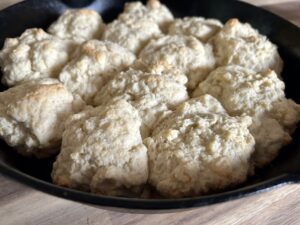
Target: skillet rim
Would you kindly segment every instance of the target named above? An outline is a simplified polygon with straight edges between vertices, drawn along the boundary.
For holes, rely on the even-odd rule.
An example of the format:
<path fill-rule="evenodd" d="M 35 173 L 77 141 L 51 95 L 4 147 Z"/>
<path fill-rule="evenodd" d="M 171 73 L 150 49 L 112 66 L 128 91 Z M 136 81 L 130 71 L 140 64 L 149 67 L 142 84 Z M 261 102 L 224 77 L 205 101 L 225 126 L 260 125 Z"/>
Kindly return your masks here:
<path fill-rule="evenodd" d="M 99 195 L 91 193 L 63 187 L 50 183 L 34 177 L 10 167 L 0 162 L 0 171 L 6 176 L 42 192 L 66 199 L 70 200 L 102 207 L 124 208 L 138 210 L 165 210 L 184 209 L 210 205 L 253 195 L 259 193 L 265 192 L 287 184 L 299 183 L 300 175 L 285 173 L 279 176 L 251 185 L 229 191 L 214 194 L 195 197 L 172 199 L 152 199 L 130 198 Z"/>

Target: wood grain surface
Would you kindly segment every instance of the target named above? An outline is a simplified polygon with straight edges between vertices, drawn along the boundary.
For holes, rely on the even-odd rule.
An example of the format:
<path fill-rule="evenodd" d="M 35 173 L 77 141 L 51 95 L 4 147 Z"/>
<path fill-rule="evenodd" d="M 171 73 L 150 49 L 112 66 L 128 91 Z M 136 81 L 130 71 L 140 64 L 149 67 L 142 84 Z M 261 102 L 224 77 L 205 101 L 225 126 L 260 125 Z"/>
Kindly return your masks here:
<path fill-rule="evenodd" d="M 239 224 L 252 225 L 275 225 L 279 224 L 290 225 L 300 225 L 300 185 L 293 184 L 280 187 L 268 192 L 245 198 L 233 201 L 187 211 L 174 213 L 154 214 L 134 214 L 109 211 L 88 206 L 59 198 L 34 190 L 0 175 L 0 225 L 52 225 L 56 224 L 63 225 L 78 225 L 127 225 L 131 224 L 148 225 L 173 225 L 190 224 L 235 225 Z M 247 0 L 247 2 L 263 7 L 287 19 L 300 26 L 300 1 L 278 0 Z M 17 0 L 0 0 L 0 9 L 8 6 L 19 1 Z"/>

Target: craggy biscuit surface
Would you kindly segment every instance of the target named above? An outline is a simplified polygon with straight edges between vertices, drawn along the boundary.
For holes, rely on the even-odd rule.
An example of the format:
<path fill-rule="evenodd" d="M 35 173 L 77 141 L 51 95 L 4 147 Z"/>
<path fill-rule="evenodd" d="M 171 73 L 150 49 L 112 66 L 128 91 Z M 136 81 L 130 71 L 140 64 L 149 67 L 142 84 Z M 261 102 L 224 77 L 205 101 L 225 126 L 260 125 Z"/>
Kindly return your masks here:
<path fill-rule="evenodd" d="M 161 119 L 168 111 L 189 98 L 185 85 L 187 81 L 186 77 L 182 75 L 177 76 L 169 74 L 162 74 L 164 75 L 147 73 L 140 71 L 130 69 L 130 70 L 121 73 L 108 82 L 97 94 L 94 100 L 95 105 L 106 104 L 118 99 L 125 99 L 130 103 L 138 110 L 142 120 L 141 132 L 143 138 L 148 136 L 156 122 Z"/>
<path fill-rule="evenodd" d="M 105 26 L 100 15 L 96 11 L 87 9 L 69 9 L 64 12 L 54 23 L 52 23 L 48 29 L 48 32 L 62 39 L 70 39 L 79 42 L 81 42 L 92 39 L 100 39 L 104 30 Z"/>
<path fill-rule="evenodd" d="M 106 106 L 92 107 L 72 116 L 67 122 L 66 128 L 63 134 L 61 153 L 58 156 L 53 168 L 52 174 L 53 182 L 59 185 L 89 191 L 96 193 L 111 195 L 119 195 L 138 194 L 142 185 L 146 183 L 148 176 L 148 169 L 147 148 L 143 145 L 140 133 L 140 129 L 141 121 L 137 110 L 124 100 L 122 100 Z"/>
<path fill-rule="evenodd" d="M 146 68 L 146 70 L 155 72 L 171 70 L 175 70 L 180 71 L 188 77 L 188 83 L 187 85 L 190 90 L 196 87 L 200 81 L 204 80 L 210 71 L 214 68 L 215 64 L 215 59 L 212 51 L 212 47 L 208 44 L 204 44 L 194 37 L 191 36 L 167 35 L 151 41 L 142 50 L 139 55 L 139 59 L 137 60 L 136 64 L 142 68 Z"/>
<path fill-rule="evenodd" d="M 76 44 L 74 42 L 70 41 L 61 40 L 45 32 L 41 29 L 35 28 L 27 29 L 19 38 L 7 38 L 5 41 L 4 46 L 0 53 L 0 63 L 3 74 L 2 79 L 2 83 L 9 86 L 13 86 L 24 82 L 41 78 L 57 78 L 58 75 L 63 66 L 67 63 Z"/>
<path fill-rule="evenodd" d="M 19 153 L 26 156 L 47 157 L 53 155 L 59 151 L 60 144 L 65 120 L 72 114 L 81 108 L 81 107 L 73 97 L 71 93 L 67 91 L 65 87 L 55 79 L 42 79 L 24 83 L 0 93 L 0 137 L 5 140 L 7 144 L 17 149 Z"/>
<path fill-rule="evenodd" d="M 172 14 L 166 6 L 160 3 L 160 1 L 156 0 L 148 0 L 146 6 L 145 6 L 140 2 L 134 2 L 126 3 L 124 9 L 124 10 L 118 17 L 119 20 L 126 21 L 138 21 L 142 19 L 146 19 L 147 20 L 152 21 L 158 24 L 162 30 L 167 30 L 167 28 L 170 23 L 174 19 Z"/>
<path fill-rule="evenodd" d="M 254 160 L 257 166 L 261 167 L 272 161 L 277 155 L 281 148 L 292 140 L 291 135 L 295 128 L 300 118 L 300 106 L 293 101 L 286 98 L 284 92 L 285 85 L 278 77 L 275 72 L 270 70 L 259 73 L 236 65 L 230 65 L 232 66 L 220 67 L 213 71 L 204 82 L 200 83 L 198 87 L 193 94 L 194 97 L 206 94 L 210 94 L 219 100 L 230 115 L 236 116 L 245 115 L 251 116 L 253 120 L 250 130 L 256 141 L 256 150 L 254 154 Z"/>
<path fill-rule="evenodd" d="M 145 139 L 144 142 L 148 148 L 149 162 L 149 181 L 163 196 L 177 198 L 205 194 L 213 190 L 217 190 L 241 183 L 246 179 L 250 169 L 250 156 L 254 149 L 254 140 L 247 127 L 252 123 L 249 117 L 229 117 L 218 101 L 209 95 L 205 95 L 198 98 L 192 99 L 182 104 L 158 126 L 155 128 L 151 137 Z"/>
<path fill-rule="evenodd" d="M 149 40 L 158 36 L 162 33 L 161 32 L 157 24 L 152 21 L 146 19 L 142 19 L 137 21 L 133 20 L 122 21 L 120 20 L 115 20 L 109 24 L 107 26 L 103 35 L 103 40 L 106 40 L 114 42 L 126 48 L 135 53 L 137 53 Z"/>
<path fill-rule="evenodd" d="M 184 17 L 183 19 L 179 18 L 174 20 L 170 25 L 168 29 L 168 34 L 173 35 L 185 35 L 189 36 L 190 35 L 195 37 L 204 42 L 206 42 L 220 30 L 223 26 L 221 22 L 215 19 L 206 19 L 202 17 Z"/>
<path fill-rule="evenodd" d="M 75 54 L 73 59 L 65 66 L 59 76 L 59 80 L 74 94 L 79 96 L 89 104 L 96 93 L 112 76 L 125 69 L 132 64 L 135 59 L 135 55 L 128 50 L 114 43 L 107 41 L 90 40 L 82 44 Z"/>
<path fill-rule="evenodd" d="M 241 23 L 236 19 L 229 19 L 224 26 L 216 36 L 212 38 L 212 42 L 214 47 L 214 51 L 216 58 L 218 64 L 223 66 L 232 64 L 239 65 L 258 72 L 269 69 L 275 70 L 275 71 L 279 76 L 282 70 L 283 63 L 278 53 L 276 45 L 275 45 L 268 40 L 266 36 L 259 34 L 258 31 L 251 27 L 251 25 L 247 23 Z"/>

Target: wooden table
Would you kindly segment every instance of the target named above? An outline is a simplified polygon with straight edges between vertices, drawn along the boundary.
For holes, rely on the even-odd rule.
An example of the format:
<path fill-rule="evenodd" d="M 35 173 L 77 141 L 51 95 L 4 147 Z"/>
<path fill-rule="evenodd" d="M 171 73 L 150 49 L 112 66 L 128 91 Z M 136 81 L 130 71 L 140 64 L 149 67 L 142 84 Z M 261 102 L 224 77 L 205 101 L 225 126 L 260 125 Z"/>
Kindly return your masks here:
<path fill-rule="evenodd" d="M 79 224 L 92 225 L 102 224 L 107 225 L 144 224 L 150 225 L 185 224 L 207 224 L 226 225 L 241 224 L 252 225 L 268 224 L 273 225 L 282 224 L 289 225 L 293 224 L 297 225 L 300 224 L 300 185 L 289 185 L 278 188 L 268 192 L 245 198 L 233 201 L 177 213 L 153 214 L 133 214 L 114 212 L 95 208 L 55 197 L 35 190 L 4 177 L 0 175 L 0 225 L 52 225 L 57 224 L 62 225 L 66 225 L 70 224 L 75 225 Z M 265 8 L 287 19 L 300 26 L 300 0 L 248 0 L 246 1 Z M 0 8 L 2 8 L 19 1 L 17 0 L 1 0 L 0 4 Z"/>

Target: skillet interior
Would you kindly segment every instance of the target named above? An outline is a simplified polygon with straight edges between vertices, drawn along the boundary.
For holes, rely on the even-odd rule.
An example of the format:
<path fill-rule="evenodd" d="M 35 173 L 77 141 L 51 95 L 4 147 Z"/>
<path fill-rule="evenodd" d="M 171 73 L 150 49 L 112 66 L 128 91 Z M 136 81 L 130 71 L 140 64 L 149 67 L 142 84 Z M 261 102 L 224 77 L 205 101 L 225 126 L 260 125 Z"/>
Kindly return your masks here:
<path fill-rule="evenodd" d="M 125 208 L 144 209 L 175 209 L 193 207 L 202 205 L 206 205 L 239 197 L 260 191 L 279 184 L 295 181 L 299 181 L 300 167 L 300 128 L 298 128 L 294 135 L 294 141 L 288 146 L 283 149 L 278 157 L 268 166 L 258 171 L 256 175 L 252 177 L 245 183 L 234 189 L 217 194 L 193 198 L 189 198 L 174 200 L 149 200 L 120 198 L 100 196 L 59 187 L 51 184 L 50 175 L 54 158 L 43 160 L 26 159 L 16 154 L 2 141 L 0 141 L 0 168 L 3 173 L 40 190 L 73 200 L 94 204 L 100 206 L 108 206 Z M 282 76 L 286 84 L 286 93 L 289 98 L 293 98 L 296 102 L 300 103 L 300 96 L 297 85 L 300 84 L 300 76 L 298 76 L 298 65 L 300 65 L 300 29 L 288 22 L 264 10 L 240 2 L 220 0 L 201 1 L 195 0 L 167 0 L 162 2 L 166 4 L 177 17 L 190 16 L 200 16 L 217 18 L 224 22 L 229 18 L 236 17 L 242 21 L 246 21 L 250 23 L 262 33 L 268 36 L 270 40 L 278 45 L 280 54 L 285 62 L 285 65 Z M 11 37 L 19 35 L 27 28 L 34 27 L 41 27 L 46 29 L 51 22 L 53 21 L 70 5 L 78 7 L 85 5 L 100 12 L 106 22 L 108 22 L 115 18 L 122 10 L 125 0 L 98 0 L 94 1 L 90 0 L 73 1 L 69 0 L 62 1 L 56 0 L 49 1 L 45 0 L 29 0 L 6 9 L 0 12 L 0 44 L 1 48 L 6 37 Z M 0 90 L 3 91 L 7 88 L 0 85 Z"/>

